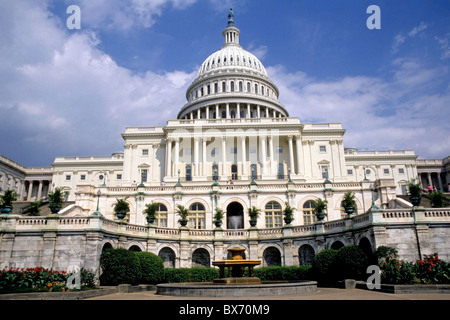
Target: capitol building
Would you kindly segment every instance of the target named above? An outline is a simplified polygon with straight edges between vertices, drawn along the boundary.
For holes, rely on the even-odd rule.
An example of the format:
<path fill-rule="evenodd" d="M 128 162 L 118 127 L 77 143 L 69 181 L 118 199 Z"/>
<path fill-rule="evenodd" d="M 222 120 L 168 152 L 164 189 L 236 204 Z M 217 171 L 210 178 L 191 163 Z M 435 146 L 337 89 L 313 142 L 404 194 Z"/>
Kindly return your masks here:
<path fill-rule="evenodd" d="M 57 219 L 43 224 L 56 223 L 55 244 L 52 258 L 45 260 L 45 240 L 34 241 L 36 248 L 22 248 L 22 256 L 27 255 L 27 261 L 50 263 L 53 267 L 71 263 L 98 266 L 96 258 L 105 247 L 122 247 L 133 250 L 151 251 L 161 256 L 168 267 L 208 266 L 212 260 L 223 259 L 230 246 L 246 248 L 246 257 L 263 260 L 263 265 L 297 265 L 311 262 L 312 257 L 321 250 L 355 243 L 371 253 L 380 245 L 395 246 L 404 259 L 417 259 L 417 242 L 406 239 L 403 247 L 403 234 L 414 234 L 410 213 L 412 205 L 408 202 L 406 185 L 412 180 L 420 181 L 424 187 L 433 184 L 445 189 L 450 181 L 450 158 L 431 163 L 419 159 L 413 150 L 362 151 L 345 145 L 344 136 L 346 131 L 340 123 L 303 123 L 297 114 L 290 114 L 279 100 L 280 93 L 259 59 L 240 45 L 240 31 L 235 25 L 231 10 L 223 33 L 224 45 L 204 60 L 195 79 L 186 91 L 186 104 L 181 107 L 176 119 L 168 120 L 164 126 L 144 127 L 127 127 L 123 133 L 124 150 L 105 157 L 57 157 L 49 168 L 25 168 L 3 157 L 0 173 L 0 187 L 5 190 L 13 186 L 25 201 L 44 198 L 49 191 L 57 187 L 63 188 L 67 202 Z M 427 243 L 421 253 L 439 250 L 443 258 L 450 254 L 450 248 L 434 236 L 433 222 L 427 222 L 429 235 L 421 234 Z M 349 191 L 354 192 L 358 210 L 349 217 L 341 204 L 344 194 Z M 39 228 L 37 220 L 16 225 L 16 237 L 35 237 L 37 232 L 26 234 L 27 230 Z M 126 199 L 131 209 L 123 220 L 118 220 L 112 208 L 118 199 Z M 328 205 L 325 220 L 318 223 L 312 205 L 318 199 L 326 200 Z M 149 226 L 143 211 L 147 203 L 159 203 L 155 222 Z M 180 228 L 177 205 L 190 209 L 187 227 Z M 256 227 L 250 227 L 248 209 L 254 207 L 261 211 Z M 285 224 L 282 213 L 287 204 L 295 208 L 293 222 Z M 213 217 L 217 207 L 225 212 L 222 227 L 215 227 Z M 449 212 L 445 213 L 436 224 L 448 235 Z M 12 264 L 15 254 L 7 257 L 4 239 L 2 263 Z M 67 243 L 77 244 L 78 248 L 68 250 Z M 44 254 L 30 258 L 34 249 Z M 65 259 L 60 257 L 65 249 Z"/>

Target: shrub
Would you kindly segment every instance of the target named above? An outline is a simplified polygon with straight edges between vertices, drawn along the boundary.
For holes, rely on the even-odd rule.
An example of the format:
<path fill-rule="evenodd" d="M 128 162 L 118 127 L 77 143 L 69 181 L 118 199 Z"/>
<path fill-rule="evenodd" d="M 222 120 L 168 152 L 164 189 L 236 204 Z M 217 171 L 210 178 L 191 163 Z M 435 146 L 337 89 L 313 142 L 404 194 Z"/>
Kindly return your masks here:
<path fill-rule="evenodd" d="M 365 253 L 358 246 L 354 245 L 348 245 L 350 246 L 345 246 L 339 249 L 336 254 L 332 263 L 334 276 L 336 277 L 336 280 L 351 279 L 363 279 L 366 275 L 366 271 L 368 264 L 368 259 Z"/>
<path fill-rule="evenodd" d="M 164 279 L 164 267 L 163 260 L 158 256 L 152 253 L 148 252 L 134 252 L 139 259 L 141 270 L 142 277 L 140 282 L 148 284 L 154 284 L 162 282 Z"/>
<path fill-rule="evenodd" d="M 102 252 L 100 259 L 100 265 L 103 271 L 100 277 L 100 281 L 102 285 L 111 285 L 113 286 L 121 284 L 137 284 L 141 278 L 141 268 L 139 259 L 135 253 L 122 248 L 116 249 L 109 249 Z"/>
<path fill-rule="evenodd" d="M 320 252 L 314 257 L 312 267 L 312 272 L 313 276 L 319 283 L 324 284 L 331 282 L 333 279 L 331 272 L 332 270 L 332 266 L 334 259 L 335 255 L 337 254 L 337 250 L 331 249 L 325 249 Z"/>
<path fill-rule="evenodd" d="M 184 282 L 207 282 L 211 281 L 216 278 L 219 278 L 219 269 L 215 268 L 205 267 L 196 267 L 194 268 L 169 268 L 165 269 L 165 282 L 171 283 Z"/>
<path fill-rule="evenodd" d="M 254 276 L 258 278 L 262 281 L 288 281 L 311 280 L 311 271 L 312 267 L 309 265 L 304 266 L 278 266 L 260 267 L 254 269 Z"/>

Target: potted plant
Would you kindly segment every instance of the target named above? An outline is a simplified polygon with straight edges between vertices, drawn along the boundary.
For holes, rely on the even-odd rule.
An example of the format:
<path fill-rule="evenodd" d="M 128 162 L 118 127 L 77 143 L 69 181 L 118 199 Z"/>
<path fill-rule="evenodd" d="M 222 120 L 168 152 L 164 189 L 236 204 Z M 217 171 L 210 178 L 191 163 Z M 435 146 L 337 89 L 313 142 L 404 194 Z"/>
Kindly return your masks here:
<path fill-rule="evenodd" d="M 255 227 L 257 223 L 257 220 L 260 214 L 260 209 L 259 209 L 254 206 L 253 207 L 248 209 L 248 214 L 250 218 L 250 223 L 251 227 Z"/>
<path fill-rule="evenodd" d="M 327 200 L 317 199 L 318 200 L 314 201 L 314 213 L 315 213 L 318 220 L 318 221 L 322 221 L 327 214 L 326 215 L 327 204 Z"/>
<path fill-rule="evenodd" d="M 215 210 L 214 219 L 213 221 L 216 227 L 220 228 L 222 224 L 222 220 L 224 216 L 224 214 L 223 210 L 217 207 Z"/>
<path fill-rule="evenodd" d="M 409 198 L 414 207 L 420 205 L 421 199 L 422 190 L 419 183 L 415 183 L 414 180 L 411 180 L 408 184 L 408 188 Z"/>
<path fill-rule="evenodd" d="M 130 211 L 129 203 L 126 201 L 128 197 L 127 197 L 123 199 L 117 199 L 116 197 L 116 202 L 114 205 L 114 211 L 116 215 L 119 220 L 123 220 L 128 212 Z"/>
<path fill-rule="evenodd" d="M 185 227 L 187 224 L 188 219 L 187 218 L 189 214 L 189 209 L 188 209 L 181 205 L 177 205 L 177 213 L 180 217 L 180 219 L 178 221 L 182 227 Z"/>
<path fill-rule="evenodd" d="M 32 202 L 26 209 L 26 213 L 29 215 L 27 216 L 40 216 L 40 211 L 41 201 L 37 200 L 39 201 Z"/>
<path fill-rule="evenodd" d="M 283 210 L 284 220 L 287 225 L 291 223 L 294 218 L 293 214 L 295 210 L 295 208 L 291 206 L 290 206 L 288 202 L 285 202 L 285 209 Z"/>
<path fill-rule="evenodd" d="M 148 224 L 153 224 L 153 221 L 154 223 L 156 217 L 156 213 L 159 207 L 159 204 L 157 203 L 152 203 L 154 202 L 146 204 L 146 207 L 143 212 L 146 216 L 146 217 Z"/>
<path fill-rule="evenodd" d="M 50 209 L 53 214 L 55 214 L 59 212 L 63 204 L 64 200 L 64 194 L 61 187 L 57 187 L 52 191 L 48 194 L 49 206 Z"/>
<path fill-rule="evenodd" d="M 348 216 L 349 216 L 355 212 L 357 211 L 357 207 L 354 193 L 350 191 L 349 191 L 345 193 L 342 201 L 341 204 Z"/>
<path fill-rule="evenodd" d="M 12 202 L 17 200 L 19 196 L 14 190 L 5 190 L 2 196 L 0 196 L 0 203 L 1 213 L 9 214 L 12 210 Z"/>

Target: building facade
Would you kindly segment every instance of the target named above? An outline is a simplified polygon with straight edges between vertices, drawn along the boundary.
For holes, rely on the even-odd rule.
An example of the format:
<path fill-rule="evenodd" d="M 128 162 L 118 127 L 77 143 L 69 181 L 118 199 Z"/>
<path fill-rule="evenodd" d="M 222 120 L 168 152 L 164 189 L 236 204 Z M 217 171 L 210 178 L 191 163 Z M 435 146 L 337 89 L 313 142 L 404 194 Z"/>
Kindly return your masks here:
<path fill-rule="evenodd" d="M 448 259 L 450 252 L 448 245 L 450 214 L 447 210 L 419 210 L 413 213 L 412 205 L 398 196 L 406 194 L 406 183 L 418 177 L 417 155 L 410 150 L 366 151 L 345 147 L 344 138 L 345 130 L 340 123 L 304 123 L 296 116 L 292 116 L 278 100 L 279 90 L 271 80 L 259 59 L 241 47 L 239 31 L 230 15 L 228 24 L 222 33 L 224 45 L 203 62 L 196 78 L 186 91 L 186 104 L 182 106 L 176 120 L 168 120 L 165 126 L 145 127 L 128 127 L 123 134 L 124 150 L 105 157 L 57 157 L 50 168 L 52 186 L 63 188 L 73 205 L 58 216 L 24 218 L 11 216 L 1 218 L 1 262 L 5 265 L 42 265 L 61 269 L 73 264 L 98 269 L 99 255 L 104 248 L 116 247 L 153 252 L 162 257 L 168 267 L 210 266 L 210 261 L 226 258 L 227 248 L 234 246 L 246 248 L 246 257 L 263 260 L 263 265 L 294 265 L 311 263 L 312 257 L 321 250 L 355 243 L 371 253 L 380 245 L 389 245 L 397 248 L 401 258 L 411 260 L 436 251 Z M 344 194 L 349 191 L 356 195 L 357 210 L 351 218 L 345 214 L 341 205 Z M 126 199 L 130 206 L 130 211 L 124 220 L 118 221 L 112 209 L 118 198 Z M 319 198 L 328 201 L 326 221 L 317 223 L 312 203 Z M 151 201 L 159 204 L 156 221 L 148 226 L 143 210 Z M 12 179 L 1 177 L 14 176 L 21 182 L 30 177 L 19 165 L 14 173 L 0 174 L 0 185 Z M 187 228 L 180 228 L 176 211 L 178 204 L 190 210 Z M 256 228 L 250 226 L 247 212 L 252 206 L 262 210 Z M 281 212 L 288 203 L 295 208 L 293 223 L 286 225 Z M 216 208 L 223 209 L 225 216 L 221 228 L 214 227 L 213 216 Z M 36 192 L 20 183 L 17 187 L 23 198 L 31 199 Z M 39 182 L 37 198 L 43 195 Z"/>

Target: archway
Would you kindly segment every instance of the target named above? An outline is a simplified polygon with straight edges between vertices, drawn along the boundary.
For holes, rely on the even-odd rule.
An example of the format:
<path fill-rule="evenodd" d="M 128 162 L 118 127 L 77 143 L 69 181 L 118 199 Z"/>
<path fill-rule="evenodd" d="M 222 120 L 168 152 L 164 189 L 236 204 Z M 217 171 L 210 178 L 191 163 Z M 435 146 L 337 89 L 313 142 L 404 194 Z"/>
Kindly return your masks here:
<path fill-rule="evenodd" d="M 267 247 L 269 248 L 265 249 L 263 254 L 264 264 L 266 266 L 281 266 L 281 255 L 279 250 L 275 247 Z"/>
<path fill-rule="evenodd" d="M 374 259 L 373 254 L 372 247 L 370 242 L 366 237 L 362 237 L 360 241 L 358 245 L 358 246 L 366 255 L 369 261 L 372 263 Z"/>
<path fill-rule="evenodd" d="M 175 268 L 175 253 L 171 248 L 165 247 L 159 251 L 158 256 L 162 258 L 163 262 L 165 268 Z"/>
<path fill-rule="evenodd" d="M 300 265 L 312 265 L 312 264 L 315 254 L 314 250 L 312 246 L 308 244 L 305 244 L 300 247 L 298 252 L 299 254 L 298 256 Z"/>
<path fill-rule="evenodd" d="M 228 205 L 226 210 L 227 216 L 227 229 L 242 229 L 244 226 L 244 213 L 243 206 L 239 203 L 237 202 L 233 202 Z"/>
<path fill-rule="evenodd" d="M 343 247 L 344 247 L 344 244 L 340 241 L 336 241 L 331 245 L 331 249 L 338 250 Z"/>
<path fill-rule="evenodd" d="M 194 251 L 192 255 L 192 267 L 210 267 L 210 257 L 209 253 L 206 249 L 202 248 L 199 248 Z"/>

